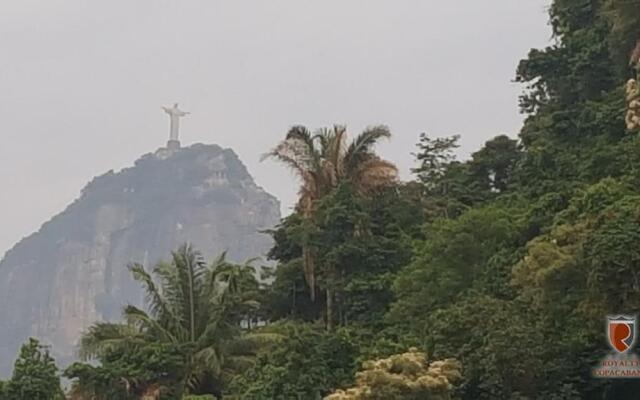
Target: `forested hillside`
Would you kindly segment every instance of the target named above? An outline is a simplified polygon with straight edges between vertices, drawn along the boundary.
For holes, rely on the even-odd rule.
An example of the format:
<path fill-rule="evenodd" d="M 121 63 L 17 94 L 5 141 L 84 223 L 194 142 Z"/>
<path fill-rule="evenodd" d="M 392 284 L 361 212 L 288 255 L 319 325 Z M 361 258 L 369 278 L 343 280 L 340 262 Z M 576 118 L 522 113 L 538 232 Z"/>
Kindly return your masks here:
<path fill-rule="evenodd" d="M 153 273 L 134 267 L 133 272 L 149 293 L 150 313 L 127 307 L 125 324 L 97 324 L 81 343 L 84 354 L 101 360 L 101 366 L 77 363 L 64 373 L 74 380 L 74 399 L 117 399 L 152 398 L 296 399 L 363 400 L 425 399 L 504 400 L 635 399 L 640 391 L 640 381 L 632 379 L 594 379 L 591 370 L 609 351 L 604 320 L 608 314 L 636 314 L 640 308 L 640 144 L 633 100 L 640 96 L 634 89 L 640 27 L 640 0 L 555 0 L 549 10 L 555 43 L 544 49 L 534 49 L 518 66 L 515 79 L 523 85 L 522 111 L 527 117 L 519 137 L 496 136 L 465 161 L 454 157 L 459 137 L 436 138 L 423 133 L 416 148 L 415 181 L 399 183 L 394 165 L 375 154 L 375 144 L 392 136 L 386 127 L 374 127 L 350 138 L 342 126 L 312 132 L 298 125 L 266 156 L 290 168 L 301 184 L 298 207 L 271 232 L 276 242 L 269 255 L 277 264 L 265 281 L 257 281 L 249 265 L 232 265 L 221 259 L 208 266 L 188 246 L 177 250 L 170 263 L 160 264 Z M 17 382 L 6 383 L 5 399 L 23 399 L 12 394 Z"/>

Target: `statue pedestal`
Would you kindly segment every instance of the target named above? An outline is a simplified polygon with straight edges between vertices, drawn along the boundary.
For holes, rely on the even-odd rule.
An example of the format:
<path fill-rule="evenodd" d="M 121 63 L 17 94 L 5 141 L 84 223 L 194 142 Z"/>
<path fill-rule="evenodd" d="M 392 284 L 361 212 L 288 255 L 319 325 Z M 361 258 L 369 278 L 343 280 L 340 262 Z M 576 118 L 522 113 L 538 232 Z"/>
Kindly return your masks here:
<path fill-rule="evenodd" d="M 180 149 L 181 145 L 180 146 L 180 141 L 176 140 L 169 140 L 166 145 L 167 149 L 171 150 L 175 150 Z"/>

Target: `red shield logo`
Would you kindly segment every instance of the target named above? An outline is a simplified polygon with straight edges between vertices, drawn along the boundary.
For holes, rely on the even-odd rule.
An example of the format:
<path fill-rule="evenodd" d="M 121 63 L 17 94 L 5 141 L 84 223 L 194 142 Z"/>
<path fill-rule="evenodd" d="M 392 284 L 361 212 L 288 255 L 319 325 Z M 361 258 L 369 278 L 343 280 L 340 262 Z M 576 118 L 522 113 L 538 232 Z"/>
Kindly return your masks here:
<path fill-rule="evenodd" d="M 636 317 L 624 316 L 620 316 L 616 317 L 608 317 L 608 324 L 607 329 L 609 342 L 612 348 L 619 353 L 625 353 L 635 344 L 636 338 Z"/>

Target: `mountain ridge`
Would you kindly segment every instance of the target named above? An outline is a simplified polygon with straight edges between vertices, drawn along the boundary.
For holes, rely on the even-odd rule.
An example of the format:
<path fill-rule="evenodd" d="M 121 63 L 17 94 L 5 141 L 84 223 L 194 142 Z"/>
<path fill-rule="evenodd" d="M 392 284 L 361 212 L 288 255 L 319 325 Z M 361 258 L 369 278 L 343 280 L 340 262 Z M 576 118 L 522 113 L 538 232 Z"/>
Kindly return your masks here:
<path fill-rule="evenodd" d="M 230 260 L 240 262 L 252 257 L 263 255 L 271 246 L 271 237 L 259 231 L 275 226 L 281 217 L 279 201 L 256 184 L 246 168 L 234 151 L 215 145 L 195 144 L 178 150 L 162 148 L 142 156 L 131 166 L 116 172 L 112 170 L 94 178 L 81 190 L 80 196 L 59 213 L 41 225 L 40 229 L 22 239 L 6 252 L 0 263 L 0 317 L 4 322 L 0 329 L 0 375 L 7 373 L 20 343 L 30 336 L 36 336 L 53 345 L 57 357 L 63 361 L 73 359 L 73 349 L 81 331 L 97 320 L 117 320 L 122 306 L 126 303 L 141 305 L 144 297 L 125 266 L 135 261 L 149 266 L 169 256 L 169 252 L 182 243 L 191 242 L 208 259 L 226 250 Z"/>

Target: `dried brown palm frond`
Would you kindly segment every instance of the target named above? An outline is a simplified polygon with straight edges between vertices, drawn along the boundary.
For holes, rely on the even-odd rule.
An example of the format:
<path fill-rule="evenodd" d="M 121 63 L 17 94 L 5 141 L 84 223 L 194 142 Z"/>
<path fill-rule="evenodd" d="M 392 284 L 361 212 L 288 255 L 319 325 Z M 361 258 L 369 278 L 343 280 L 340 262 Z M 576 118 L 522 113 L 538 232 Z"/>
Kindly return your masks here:
<path fill-rule="evenodd" d="M 365 195 L 393 184 L 397 181 L 398 172 L 397 168 L 394 164 L 375 156 L 372 157 L 362 162 L 358 169 L 355 170 L 353 174 L 353 182 L 356 189 L 360 193 Z"/>

